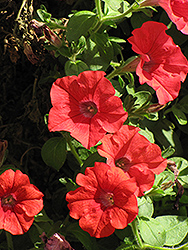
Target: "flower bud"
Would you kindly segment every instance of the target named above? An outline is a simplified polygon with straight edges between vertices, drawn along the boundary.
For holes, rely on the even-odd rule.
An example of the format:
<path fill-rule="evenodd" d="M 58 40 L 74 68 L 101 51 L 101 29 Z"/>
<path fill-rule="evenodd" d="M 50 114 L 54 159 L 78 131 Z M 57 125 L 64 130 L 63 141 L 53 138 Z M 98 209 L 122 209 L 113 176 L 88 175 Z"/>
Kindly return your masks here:
<path fill-rule="evenodd" d="M 58 48 L 60 48 L 62 44 L 62 42 L 58 36 L 46 25 L 45 25 L 43 26 L 42 27 L 43 31 L 46 39 L 53 45 Z"/>
<path fill-rule="evenodd" d="M 162 105 L 157 103 L 156 104 L 152 104 L 148 107 L 147 112 L 150 113 L 154 113 L 159 111 L 163 109 L 166 105 Z"/>
<path fill-rule="evenodd" d="M 120 74 L 128 72 L 135 72 L 138 65 L 140 61 L 140 57 L 136 56 L 129 58 L 125 63 L 125 65 L 119 69 L 117 70 L 119 70 L 118 73 Z"/>

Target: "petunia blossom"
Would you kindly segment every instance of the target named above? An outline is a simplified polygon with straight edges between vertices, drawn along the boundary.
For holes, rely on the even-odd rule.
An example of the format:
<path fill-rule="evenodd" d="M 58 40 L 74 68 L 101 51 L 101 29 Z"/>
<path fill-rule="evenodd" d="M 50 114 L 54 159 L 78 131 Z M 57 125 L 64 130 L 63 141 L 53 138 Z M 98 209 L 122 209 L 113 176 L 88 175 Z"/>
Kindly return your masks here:
<path fill-rule="evenodd" d="M 185 34 L 188 34 L 188 0 L 143 0 L 145 1 L 141 2 L 140 7 L 149 6 L 160 6 L 165 10 L 172 22 L 176 25 L 178 30 Z"/>
<path fill-rule="evenodd" d="M 42 200 L 43 195 L 32 183 L 31 185 L 27 175 L 22 173 L 19 169 L 14 172 L 11 168 L 0 175 L 0 229 L 4 229 L 14 235 L 22 234 L 28 231 L 34 220 L 34 216 L 38 214 L 42 210 L 43 206 L 43 198 Z"/>
<path fill-rule="evenodd" d="M 124 173 L 122 169 L 111 166 L 101 162 L 96 162 L 94 167 L 87 167 L 84 175 L 80 173 L 77 175 L 76 182 L 81 186 L 74 191 L 70 191 L 66 196 L 66 200 L 69 202 L 68 207 L 70 210 L 70 216 L 75 219 L 79 219 L 79 224 L 81 228 L 92 236 L 97 238 L 106 237 L 112 234 L 117 229 L 124 229 L 129 223 L 133 221 L 138 213 L 137 199 L 134 193 L 136 189 L 136 186 L 134 178 L 130 179 Z"/>
<path fill-rule="evenodd" d="M 142 196 L 146 190 L 149 190 L 153 185 L 155 178 L 155 174 L 159 174 L 166 168 L 167 164 L 167 160 L 161 156 L 161 151 L 158 145 L 151 143 L 143 136 L 139 132 L 139 128 L 134 126 L 124 125 L 119 131 L 114 134 L 109 134 L 105 135 L 101 141 L 103 144 L 98 146 L 97 149 L 100 155 L 107 158 L 107 164 L 111 166 L 115 166 L 121 168 L 128 177 L 134 177 L 136 181 L 137 185 L 137 189 L 135 194 L 138 196 Z"/>
<path fill-rule="evenodd" d="M 56 80 L 53 84 L 51 90 L 51 101 L 53 106 L 49 113 L 48 127 L 50 131 L 68 131 L 76 139 L 82 143 L 84 147 L 89 148 L 93 146 L 108 132 L 112 133 L 117 131 L 122 126 L 128 115 L 124 110 L 121 99 L 114 95 L 115 91 L 110 81 L 104 78 L 105 72 L 101 71 L 85 71 L 76 76 L 67 76 Z"/>
<path fill-rule="evenodd" d="M 138 64 L 136 69 L 136 73 L 139 77 L 139 80 L 141 84 L 147 83 L 150 86 L 155 90 L 160 104 L 165 104 L 168 102 L 174 100 L 178 96 L 181 85 L 181 81 L 184 81 L 188 72 L 188 61 L 182 53 L 180 48 L 176 45 L 174 43 L 171 37 L 164 32 L 167 28 L 164 24 L 152 21 L 148 21 L 143 24 L 141 28 L 137 28 L 131 33 L 134 35 L 127 40 L 132 44 L 133 51 L 140 55 L 140 60 Z"/>

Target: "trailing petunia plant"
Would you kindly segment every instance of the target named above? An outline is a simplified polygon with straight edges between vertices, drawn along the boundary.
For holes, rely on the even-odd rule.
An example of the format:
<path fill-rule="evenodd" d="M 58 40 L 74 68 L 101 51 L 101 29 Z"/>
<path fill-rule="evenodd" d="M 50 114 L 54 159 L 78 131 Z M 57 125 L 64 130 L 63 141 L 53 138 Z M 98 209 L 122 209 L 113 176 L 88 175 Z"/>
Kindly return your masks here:
<path fill-rule="evenodd" d="M 188 53 L 188 0 L 142 0 L 138 1 L 108 0 L 93 0 L 92 8 L 76 8 L 80 3 L 75 4 L 67 17 L 53 18 L 49 10 L 43 4 L 30 23 L 30 28 L 38 39 L 43 41 L 43 45 L 47 52 L 58 63 L 39 81 L 39 85 L 50 84 L 49 97 L 51 101 L 51 108 L 46 111 L 44 122 L 48 131 L 48 137 L 41 149 L 41 155 L 47 169 L 64 172 L 57 183 L 61 186 L 59 197 L 63 201 L 59 209 L 64 211 L 64 216 L 57 216 L 55 221 L 49 212 L 45 213 L 45 202 L 49 199 L 33 185 L 26 174 L 5 164 L 4 149 L 1 158 L 4 171 L 0 176 L 0 209 L 1 213 L 0 228 L 6 230 L 8 247 L 13 250 L 14 248 L 11 236 L 23 234 L 29 230 L 34 245 L 32 249 L 58 250 L 67 249 L 108 250 L 149 249 L 188 249 L 188 209 L 188 159 L 187 155 L 188 145 L 187 136 L 188 92 L 187 83 L 188 63 L 187 59 Z M 32 233 L 39 236 L 38 241 L 32 237 Z"/>

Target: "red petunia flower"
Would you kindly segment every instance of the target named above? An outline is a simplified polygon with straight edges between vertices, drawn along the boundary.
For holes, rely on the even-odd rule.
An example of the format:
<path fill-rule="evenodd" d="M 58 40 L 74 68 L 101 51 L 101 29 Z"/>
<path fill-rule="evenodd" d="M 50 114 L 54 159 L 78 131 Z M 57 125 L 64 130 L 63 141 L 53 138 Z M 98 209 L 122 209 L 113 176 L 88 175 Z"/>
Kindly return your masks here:
<path fill-rule="evenodd" d="M 124 170 L 124 171 L 128 177 L 135 177 L 136 181 L 138 187 L 135 194 L 138 196 L 142 196 L 144 191 L 148 190 L 152 187 L 154 182 L 155 176 L 154 174 L 158 174 L 162 172 L 166 168 L 167 164 L 167 160 L 161 156 L 161 151 L 158 145 L 149 142 L 145 137 L 138 133 L 139 128 L 127 125 L 124 125 L 119 131 L 114 134 L 109 134 L 105 135 L 101 141 L 102 145 L 98 146 L 97 148 L 100 155 L 107 158 L 107 165 L 119 167 Z"/>
<path fill-rule="evenodd" d="M 176 25 L 178 30 L 185 34 L 188 34 L 188 1 L 186 0 L 159 0 L 159 4 L 167 13 L 172 22 Z"/>
<path fill-rule="evenodd" d="M 35 186 L 31 184 L 27 175 L 18 170 L 17 169 L 15 173 L 11 168 L 0 175 L 0 229 L 4 229 L 14 235 L 22 234 L 28 231 L 34 220 L 34 216 L 42 210 L 43 206 L 43 201 L 42 199 L 43 195 Z"/>
<path fill-rule="evenodd" d="M 188 1 L 186 0 L 144 0 L 140 5 L 141 7 L 148 6 L 152 6 L 157 5 L 155 6 L 160 6 L 165 10 L 172 22 L 176 25 L 178 30 L 185 34 L 188 34 Z"/>
<path fill-rule="evenodd" d="M 104 136 L 106 132 L 115 132 L 122 126 L 128 115 L 124 110 L 120 98 L 114 95 L 115 91 L 110 81 L 104 78 L 105 72 L 99 71 L 85 71 L 76 76 L 68 76 L 56 80 L 52 86 L 51 93 L 51 99 L 53 107 L 51 109 L 49 113 L 48 127 L 50 131 L 68 131 L 76 139 L 82 143 L 84 147 L 89 148 L 93 146 Z"/>
<path fill-rule="evenodd" d="M 164 24 L 152 21 L 148 21 L 143 24 L 141 28 L 136 29 L 131 33 L 134 35 L 127 40 L 132 44 L 132 48 L 136 53 L 140 54 L 140 61 L 136 69 L 136 72 L 139 77 L 139 80 L 141 84 L 147 83 L 149 85 L 155 90 L 160 104 L 165 104 L 168 102 L 174 100 L 178 96 L 181 85 L 181 81 L 184 81 L 188 72 L 188 61 L 182 53 L 180 48 L 176 45 L 174 43 L 171 37 L 166 34 L 165 31 L 167 28 Z"/>
<path fill-rule="evenodd" d="M 121 169 L 113 167 L 101 162 L 96 162 L 94 167 L 90 167 L 86 168 L 85 175 L 78 173 L 76 180 L 77 184 L 81 186 L 74 191 L 70 191 L 66 196 L 66 200 L 69 202 L 68 207 L 70 210 L 70 216 L 76 219 L 80 219 L 79 224 L 81 228 L 92 236 L 97 238 L 106 237 L 112 234 L 115 229 L 124 229 L 129 223 L 133 221 L 138 213 L 137 199 L 134 193 L 136 189 L 134 178 L 131 179 L 127 177 Z"/>

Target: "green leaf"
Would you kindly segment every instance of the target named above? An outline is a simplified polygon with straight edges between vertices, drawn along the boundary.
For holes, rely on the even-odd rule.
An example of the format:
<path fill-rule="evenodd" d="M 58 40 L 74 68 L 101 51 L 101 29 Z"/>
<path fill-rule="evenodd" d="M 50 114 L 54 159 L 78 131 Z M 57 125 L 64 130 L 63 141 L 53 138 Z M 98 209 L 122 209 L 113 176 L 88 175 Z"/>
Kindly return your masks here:
<path fill-rule="evenodd" d="M 140 129 L 139 134 L 143 135 L 145 137 L 152 143 L 156 142 L 155 141 L 153 133 L 148 130 L 146 126 L 145 130 L 140 128 L 141 130 Z"/>
<path fill-rule="evenodd" d="M 188 174 L 188 161 L 182 157 L 173 157 L 168 160 L 170 160 L 176 163 L 176 165 L 179 171 L 180 171 L 179 176 L 181 176 L 187 174 Z"/>
<path fill-rule="evenodd" d="M 34 217 L 34 221 L 37 222 L 48 222 L 53 223 L 53 222 L 47 215 L 44 209 L 42 209 L 42 211 L 38 214 L 35 216 Z"/>
<path fill-rule="evenodd" d="M 111 42 L 108 39 L 108 35 L 103 33 L 101 33 L 103 34 L 95 33 L 91 35 L 91 39 L 94 41 L 97 46 L 99 52 L 101 56 L 105 56 L 105 57 L 109 58 L 109 62 L 113 59 L 113 55 L 114 55 L 113 51 L 113 47 Z"/>
<path fill-rule="evenodd" d="M 88 233 L 84 231 L 79 227 L 78 223 L 71 223 L 66 229 L 66 233 L 73 234 L 74 236 L 75 237 L 84 245 L 85 249 L 90 250 L 99 250 L 99 249 L 97 245 L 96 239 L 90 236 L 89 233 Z"/>
<path fill-rule="evenodd" d="M 177 106 L 172 106 L 172 111 L 177 120 L 180 125 L 186 125 L 187 124 L 187 120 L 186 115 L 183 113 L 184 112 L 179 109 L 175 107 Z"/>
<path fill-rule="evenodd" d="M 162 156 L 163 158 L 167 158 L 173 155 L 175 151 L 175 149 L 170 146 L 168 148 L 162 151 Z"/>
<path fill-rule="evenodd" d="M 67 76 L 72 75 L 77 75 L 84 71 L 88 70 L 88 67 L 83 61 L 79 60 L 74 61 L 68 60 L 65 64 L 65 73 Z"/>
<path fill-rule="evenodd" d="M 56 49 L 59 53 L 60 54 L 63 56 L 68 57 L 68 59 L 71 55 L 70 50 L 67 46 L 62 45 L 58 50 Z"/>
<path fill-rule="evenodd" d="M 111 37 L 110 35 L 109 39 L 111 42 L 122 43 L 126 43 L 126 40 L 122 39 L 118 37 Z"/>
<path fill-rule="evenodd" d="M 152 217 L 154 211 L 154 207 L 152 201 L 149 197 L 150 196 L 144 196 L 140 198 L 139 197 L 137 198 L 138 202 L 139 211 L 138 216 L 140 217 L 144 217 L 148 218 Z"/>
<path fill-rule="evenodd" d="M 135 102 L 136 108 L 139 108 L 144 105 L 147 105 L 150 101 L 152 97 L 151 93 L 148 91 L 138 91 L 140 92 L 135 92 L 137 93 L 133 94 L 134 95 L 132 96 L 137 98 Z"/>
<path fill-rule="evenodd" d="M 108 4 L 110 8 L 116 11 L 119 9 L 120 9 L 121 5 L 121 3 L 124 1 L 122 0 L 103 0 L 104 2 Z"/>
<path fill-rule="evenodd" d="M 181 99 L 177 105 L 178 108 L 182 110 L 181 111 L 187 114 L 188 114 L 188 95 L 185 96 Z"/>
<path fill-rule="evenodd" d="M 146 22 L 147 21 L 152 21 L 152 20 L 151 18 L 147 16 L 143 13 L 139 12 L 141 13 L 133 13 L 133 14 L 131 18 L 131 22 L 132 26 L 134 29 L 139 28 L 143 25 L 142 24 Z"/>
<path fill-rule="evenodd" d="M 66 159 L 66 140 L 62 137 L 52 137 L 54 138 L 50 138 L 47 142 L 46 141 L 42 148 L 41 153 L 42 158 L 46 165 L 47 165 L 54 168 L 54 169 L 59 170 L 63 165 Z"/>
<path fill-rule="evenodd" d="M 166 233 L 164 228 L 159 222 L 152 218 L 150 220 L 146 220 L 140 219 L 139 222 L 139 227 L 141 236 L 144 241 L 149 244 L 153 246 L 157 246 L 159 247 L 164 245 L 166 240 Z"/>
<path fill-rule="evenodd" d="M 88 65 L 90 69 L 95 71 L 97 70 L 101 70 L 105 71 L 109 66 L 109 64 L 111 60 L 111 58 L 108 58 L 107 55 L 101 55 L 99 52 L 98 45 L 97 47 L 96 43 L 89 38 L 86 42 L 86 47 L 82 55 L 82 60 Z"/>
<path fill-rule="evenodd" d="M 49 22 L 51 17 L 51 14 L 47 12 L 47 10 L 45 6 L 43 4 L 42 6 L 41 4 L 40 9 L 37 10 L 37 13 L 40 19 L 44 22 Z"/>
<path fill-rule="evenodd" d="M 180 244 L 186 236 L 188 232 L 188 218 L 181 216 L 169 215 L 165 215 L 167 216 L 160 216 L 154 219 L 158 222 L 163 226 L 166 232 L 166 238 L 165 245 L 168 246 L 174 246 Z"/>
<path fill-rule="evenodd" d="M 85 35 L 88 31 L 93 25 L 95 21 L 96 17 L 96 14 L 92 12 L 88 11 L 80 11 L 71 16 L 71 17 L 67 25 L 67 28 L 66 37 L 69 42 L 76 41 L 83 35 Z"/>

